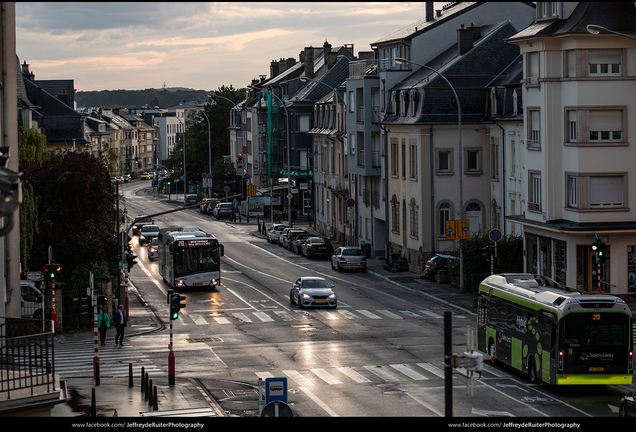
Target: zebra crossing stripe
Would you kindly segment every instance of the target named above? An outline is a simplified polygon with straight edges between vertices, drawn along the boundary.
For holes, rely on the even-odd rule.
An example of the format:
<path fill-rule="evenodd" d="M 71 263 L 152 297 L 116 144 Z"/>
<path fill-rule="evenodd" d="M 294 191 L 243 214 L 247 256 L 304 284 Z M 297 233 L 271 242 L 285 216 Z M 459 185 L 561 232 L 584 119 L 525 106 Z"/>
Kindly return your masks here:
<path fill-rule="evenodd" d="M 344 374 L 358 383 L 367 383 L 371 382 L 371 381 L 351 368 L 352 367 L 339 367 L 338 370 Z"/>
<path fill-rule="evenodd" d="M 428 378 L 422 375 L 403 364 L 392 364 L 390 366 L 405 375 L 412 379 L 417 381 L 422 380 L 428 380 Z"/>
<path fill-rule="evenodd" d="M 284 373 L 290 378 L 296 382 L 299 386 L 303 386 L 305 387 L 309 386 L 313 386 L 313 382 L 306 378 L 295 370 L 284 370 L 283 373 Z"/>
<path fill-rule="evenodd" d="M 395 376 L 387 372 L 383 369 L 383 366 L 377 365 L 372 365 L 370 366 L 363 366 L 365 369 L 377 376 L 383 380 L 389 382 L 395 382 L 400 381 Z"/>
<path fill-rule="evenodd" d="M 381 317 L 370 312 L 366 310 L 358 310 L 359 313 L 368 317 L 368 318 L 375 319 L 381 319 Z"/>
<path fill-rule="evenodd" d="M 270 316 L 263 312 L 253 312 L 253 314 L 263 322 L 272 322 L 274 321 Z"/>
<path fill-rule="evenodd" d="M 252 321 L 252 320 L 248 318 L 245 314 L 241 313 L 233 313 L 232 315 L 242 322 L 251 323 Z"/>
<path fill-rule="evenodd" d="M 328 384 L 333 385 L 342 384 L 342 382 L 336 378 L 324 369 L 320 368 L 316 369 L 311 369 L 312 372 Z"/>
<path fill-rule="evenodd" d="M 429 363 L 417 363 L 417 367 L 418 366 L 435 375 L 443 379 L 445 378 L 445 376 L 443 370 Z"/>

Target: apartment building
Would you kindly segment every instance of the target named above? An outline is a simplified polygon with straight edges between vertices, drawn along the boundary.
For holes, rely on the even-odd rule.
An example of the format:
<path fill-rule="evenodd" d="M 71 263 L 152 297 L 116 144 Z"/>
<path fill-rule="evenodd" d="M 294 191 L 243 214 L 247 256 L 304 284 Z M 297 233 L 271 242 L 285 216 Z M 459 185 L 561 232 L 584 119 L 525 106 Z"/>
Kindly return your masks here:
<path fill-rule="evenodd" d="M 636 91 L 636 8 L 633 2 L 618 3 L 600 2 L 587 3 L 537 2 L 537 16 L 533 23 L 507 40 L 520 48 L 524 64 L 523 90 L 525 127 L 525 141 L 521 149 L 524 204 L 507 219 L 523 227 L 526 271 L 547 276 L 563 284 L 584 291 L 600 291 L 620 295 L 633 294 L 636 287 L 636 210 L 632 207 L 636 185 L 633 162 L 636 158 L 636 149 L 631 138 L 636 136 L 630 125 L 635 122 L 634 95 Z M 597 240 L 606 244 L 606 260 L 600 261 L 591 246 Z M 619 34 L 602 31 L 595 35 L 588 31 L 588 25 L 601 26 Z"/>
<path fill-rule="evenodd" d="M 523 29 L 535 19 L 535 4 L 524 2 L 458 2 L 450 3 L 436 11 L 432 2 L 427 2 L 423 8 L 424 19 L 419 20 L 371 44 L 372 52 L 360 53 L 358 61 L 351 62 L 347 90 L 348 171 L 350 176 L 350 197 L 356 201 L 355 212 L 354 244 L 371 244 L 372 256 L 386 256 L 393 253 L 406 255 L 406 247 L 389 253 L 391 234 L 397 227 L 391 225 L 390 195 L 388 189 L 390 166 L 386 164 L 390 157 L 389 126 L 383 124 L 385 117 L 394 115 L 390 111 L 395 103 L 404 103 L 391 98 L 401 97 L 402 93 L 393 94 L 392 89 L 405 80 L 423 64 L 427 64 L 447 50 L 457 50 L 456 46 L 449 48 L 448 41 L 457 40 L 460 26 L 480 28 L 487 24 L 509 22 L 515 29 Z M 433 223 L 431 203 L 422 203 L 418 209 L 412 206 L 410 211 L 417 211 L 419 216 L 427 215 L 428 220 L 421 222 L 428 227 Z M 427 235 L 421 253 L 435 251 L 436 241 Z M 401 207 L 409 206 L 410 199 L 395 196 Z M 459 166 L 459 153 L 454 151 L 451 162 L 455 168 Z M 453 213 L 447 216 L 458 220 L 458 208 L 456 204 Z M 399 64 L 395 58 L 407 58 L 411 63 Z M 410 90 L 410 85 L 406 82 L 403 86 L 406 98 Z M 416 267 L 423 257 L 412 260 L 412 267 Z M 427 166 L 425 171 L 420 171 L 419 179 L 430 170 Z M 420 148 L 419 154 L 428 153 L 428 149 Z M 421 235 L 418 227 L 418 241 L 421 241 Z M 456 122 L 452 129 L 458 129 Z M 420 99 L 419 104 L 427 103 Z M 457 175 L 457 169 L 452 175 Z"/>

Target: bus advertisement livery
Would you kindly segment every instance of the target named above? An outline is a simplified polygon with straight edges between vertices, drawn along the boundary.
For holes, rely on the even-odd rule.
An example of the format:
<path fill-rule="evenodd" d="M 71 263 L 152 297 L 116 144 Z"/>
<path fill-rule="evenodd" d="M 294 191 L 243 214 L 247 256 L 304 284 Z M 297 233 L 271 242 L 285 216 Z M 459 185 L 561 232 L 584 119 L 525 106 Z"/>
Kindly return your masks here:
<path fill-rule="evenodd" d="M 214 288 L 221 284 L 220 269 L 220 257 L 224 255 L 224 248 L 213 235 L 204 232 L 198 228 L 166 228 L 160 230 L 158 238 L 159 242 L 158 253 L 159 271 L 165 281 L 173 288 Z"/>
<path fill-rule="evenodd" d="M 527 374 L 531 382 L 544 382 L 552 385 L 631 384 L 633 369 L 632 322 L 631 311 L 622 299 L 612 295 L 584 294 L 572 289 L 559 286 L 548 278 L 526 274 L 501 274 L 488 276 L 480 285 L 478 295 L 477 342 L 479 350 L 491 356 L 493 363 L 499 362 Z"/>

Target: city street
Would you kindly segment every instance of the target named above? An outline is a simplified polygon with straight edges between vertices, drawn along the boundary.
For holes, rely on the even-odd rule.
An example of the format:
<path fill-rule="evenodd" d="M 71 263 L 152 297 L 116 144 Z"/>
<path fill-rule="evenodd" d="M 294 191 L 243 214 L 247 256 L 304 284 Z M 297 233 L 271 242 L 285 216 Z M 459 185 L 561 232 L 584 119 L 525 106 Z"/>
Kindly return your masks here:
<path fill-rule="evenodd" d="M 340 273 L 332 270 L 327 259 L 309 260 L 268 242 L 259 234 L 253 219 L 250 225 L 216 220 L 193 209 L 156 216 L 155 223 L 161 227 L 196 226 L 215 235 L 226 248 L 221 267 L 221 287 L 212 291 L 179 292 L 186 297 L 186 307 L 173 325 L 176 379 L 196 378 L 228 414 L 236 416 L 258 416 L 258 380 L 270 378 L 286 378 L 288 383 L 288 404 L 296 417 L 368 416 L 389 417 L 420 416 L 443 417 L 445 413 L 445 389 L 443 355 L 444 332 L 443 317 L 445 311 L 452 311 L 453 353 L 466 351 L 467 333 L 475 324 L 476 317 L 472 310 L 454 308 L 413 291 L 389 283 L 370 269 L 368 273 Z M 553 388 L 531 384 L 526 377 L 486 362 L 482 375 L 473 381 L 465 376 L 465 371 L 455 370 L 453 376 L 453 415 L 457 417 L 530 417 L 544 420 L 556 417 L 616 417 L 620 397 L 635 386 L 612 386 Z M 160 379 L 167 379 L 170 324 L 166 295 L 169 288 L 159 275 L 157 260 L 149 261 L 146 247 L 139 246 L 134 237 L 133 244 L 138 263 L 128 276 L 136 291 L 166 327 L 127 339 L 134 355 L 140 356 Z M 338 309 L 298 309 L 289 299 L 290 286 L 299 276 L 323 276 L 332 284 L 338 296 Z M 146 192 L 151 182 L 136 181 L 123 186 L 124 205 L 131 217 L 168 211 L 179 206 Z"/>

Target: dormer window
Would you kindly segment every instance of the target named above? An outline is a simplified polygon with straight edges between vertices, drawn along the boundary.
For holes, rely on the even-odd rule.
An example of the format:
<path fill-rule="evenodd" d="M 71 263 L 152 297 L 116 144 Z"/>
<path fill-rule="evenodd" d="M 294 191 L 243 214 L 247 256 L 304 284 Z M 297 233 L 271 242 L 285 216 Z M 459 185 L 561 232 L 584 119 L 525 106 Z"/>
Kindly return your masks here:
<path fill-rule="evenodd" d="M 536 5 L 537 15 L 537 19 L 555 18 L 559 18 L 559 2 L 537 2 Z"/>

